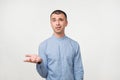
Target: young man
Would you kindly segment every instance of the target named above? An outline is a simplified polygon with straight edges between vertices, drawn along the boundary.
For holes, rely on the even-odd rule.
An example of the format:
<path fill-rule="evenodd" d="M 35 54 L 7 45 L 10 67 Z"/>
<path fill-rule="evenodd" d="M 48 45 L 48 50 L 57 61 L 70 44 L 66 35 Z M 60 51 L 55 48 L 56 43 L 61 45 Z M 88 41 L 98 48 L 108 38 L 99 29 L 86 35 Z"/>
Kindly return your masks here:
<path fill-rule="evenodd" d="M 83 76 L 84 72 L 82 63 L 80 51 L 79 44 L 75 41 L 71 39 L 65 35 L 65 29 L 68 23 L 67 18 L 67 17 L 66 13 L 60 10 L 56 10 L 52 12 L 50 16 L 50 20 L 51 26 L 54 32 L 52 36 L 46 40 L 41 43 L 39 47 L 39 56 L 37 55 L 29 55 L 31 54 L 26 55 L 27 59 L 26 58 L 25 62 L 29 62 L 36 63 L 36 67 L 38 72 L 42 77 L 46 78 L 46 80 L 83 80 Z"/>

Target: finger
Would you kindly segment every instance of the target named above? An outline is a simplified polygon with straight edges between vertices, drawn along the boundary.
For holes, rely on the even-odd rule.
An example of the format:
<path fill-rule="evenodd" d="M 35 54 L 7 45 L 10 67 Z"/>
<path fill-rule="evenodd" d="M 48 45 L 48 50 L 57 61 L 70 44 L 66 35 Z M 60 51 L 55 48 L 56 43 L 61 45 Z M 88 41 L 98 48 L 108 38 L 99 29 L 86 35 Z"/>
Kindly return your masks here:
<path fill-rule="evenodd" d="M 31 62 L 30 57 L 28 57 L 23 61 L 26 62 Z"/>
<path fill-rule="evenodd" d="M 32 57 L 31 60 L 32 62 L 36 62 L 36 58 L 34 57 Z"/>
<path fill-rule="evenodd" d="M 26 54 L 25 57 L 31 57 L 33 55 L 29 54 Z"/>

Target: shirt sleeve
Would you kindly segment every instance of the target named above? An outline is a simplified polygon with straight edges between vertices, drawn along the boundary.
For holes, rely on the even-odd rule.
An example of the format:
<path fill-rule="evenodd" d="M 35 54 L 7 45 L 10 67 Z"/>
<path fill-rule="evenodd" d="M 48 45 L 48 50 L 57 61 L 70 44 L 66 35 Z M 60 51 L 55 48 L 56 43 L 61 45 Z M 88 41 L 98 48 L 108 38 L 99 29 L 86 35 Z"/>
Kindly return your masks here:
<path fill-rule="evenodd" d="M 42 62 L 40 64 L 36 64 L 36 67 L 37 71 L 41 77 L 42 76 L 44 78 L 46 78 L 48 73 L 47 64 L 47 58 L 45 52 L 45 47 L 47 47 L 43 44 L 42 43 L 39 47 L 39 50 L 38 48 L 39 51 L 38 50 L 39 54 L 40 58 L 42 58 Z"/>
<path fill-rule="evenodd" d="M 83 80 L 84 73 L 82 61 L 81 56 L 79 44 L 78 44 L 76 49 L 76 53 L 74 57 L 74 74 L 75 80 Z"/>

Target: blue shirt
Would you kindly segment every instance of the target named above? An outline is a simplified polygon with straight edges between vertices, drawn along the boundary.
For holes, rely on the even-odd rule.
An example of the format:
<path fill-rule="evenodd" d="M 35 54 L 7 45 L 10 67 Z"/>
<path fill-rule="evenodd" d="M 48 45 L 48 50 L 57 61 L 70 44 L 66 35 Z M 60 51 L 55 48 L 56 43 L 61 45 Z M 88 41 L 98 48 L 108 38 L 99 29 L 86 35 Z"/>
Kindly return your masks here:
<path fill-rule="evenodd" d="M 82 64 L 80 51 L 79 44 L 75 41 L 66 36 L 62 37 L 63 38 L 58 38 L 53 35 L 51 37 L 41 43 L 39 47 L 39 55 L 42 59 L 43 60 L 41 64 L 37 64 L 36 67 L 36 68 L 38 72 L 42 77 L 46 78 L 46 80 L 83 80 L 83 66 Z"/>

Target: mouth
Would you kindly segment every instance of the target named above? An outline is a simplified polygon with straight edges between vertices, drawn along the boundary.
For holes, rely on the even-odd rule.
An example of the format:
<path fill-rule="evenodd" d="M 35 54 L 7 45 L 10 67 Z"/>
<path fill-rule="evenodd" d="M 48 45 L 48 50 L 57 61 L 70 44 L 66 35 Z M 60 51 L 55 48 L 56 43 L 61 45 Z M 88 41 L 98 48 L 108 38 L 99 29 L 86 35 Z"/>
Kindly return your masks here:
<path fill-rule="evenodd" d="M 60 30 L 62 28 L 60 27 L 56 27 L 57 30 Z"/>

